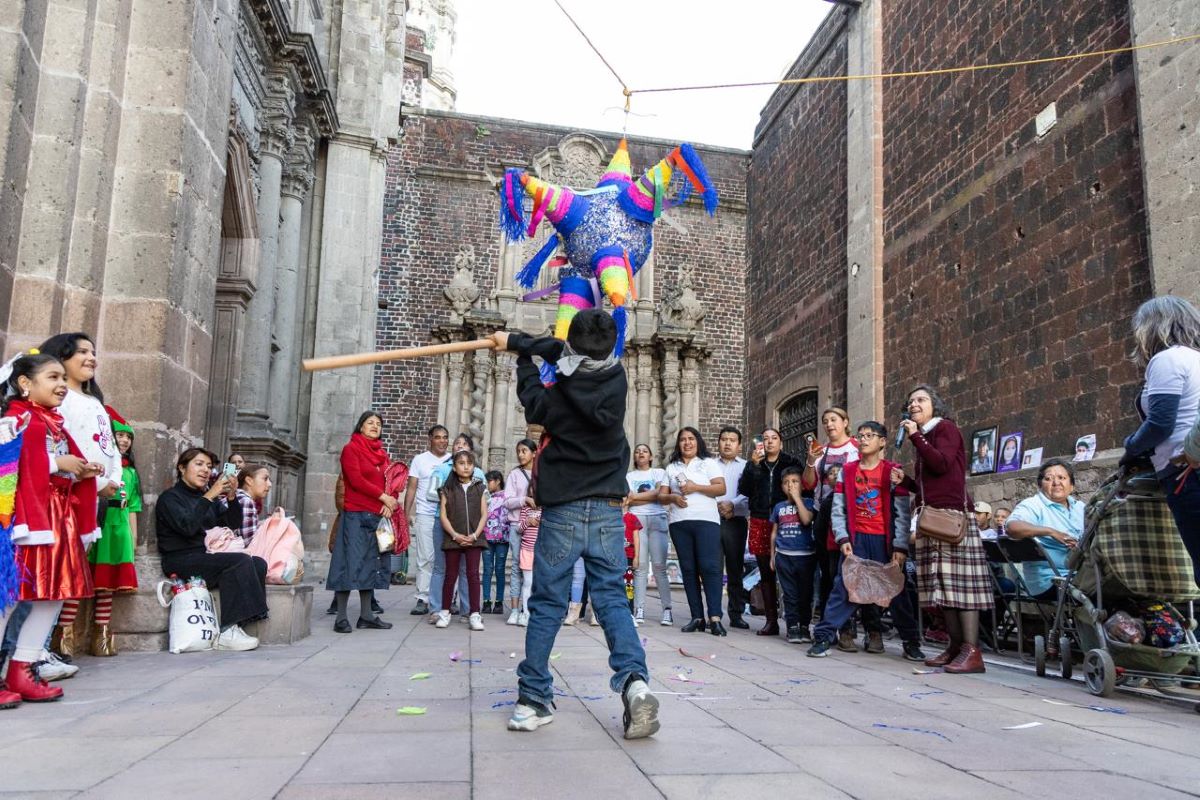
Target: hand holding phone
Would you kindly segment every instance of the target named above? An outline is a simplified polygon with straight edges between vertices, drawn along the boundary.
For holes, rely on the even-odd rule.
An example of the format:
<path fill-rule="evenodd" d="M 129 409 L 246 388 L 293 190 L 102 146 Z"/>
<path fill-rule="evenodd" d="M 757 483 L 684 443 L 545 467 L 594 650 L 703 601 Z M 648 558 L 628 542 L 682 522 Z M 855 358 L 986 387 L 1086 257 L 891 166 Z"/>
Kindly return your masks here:
<path fill-rule="evenodd" d="M 238 470 L 237 465 L 230 462 L 224 462 L 222 470 L 222 474 L 226 477 L 232 478 L 236 477 Z"/>

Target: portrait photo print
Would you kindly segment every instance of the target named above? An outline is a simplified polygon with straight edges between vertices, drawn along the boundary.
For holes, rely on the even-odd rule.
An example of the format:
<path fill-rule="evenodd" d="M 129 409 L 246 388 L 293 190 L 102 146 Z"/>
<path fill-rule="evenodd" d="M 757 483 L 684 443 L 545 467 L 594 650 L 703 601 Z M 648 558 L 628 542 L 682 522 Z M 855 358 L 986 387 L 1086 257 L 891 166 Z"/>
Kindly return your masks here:
<path fill-rule="evenodd" d="M 999 450 L 997 456 L 997 472 L 1004 472 L 1020 470 L 1022 466 L 1023 432 L 1014 432 L 1003 435 L 1000 439 Z"/>
<path fill-rule="evenodd" d="M 969 471 L 971 475 L 980 475 L 995 472 L 997 451 L 997 427 L 974 430 L 970 438 L 971 448 L 969 455 Z"/>

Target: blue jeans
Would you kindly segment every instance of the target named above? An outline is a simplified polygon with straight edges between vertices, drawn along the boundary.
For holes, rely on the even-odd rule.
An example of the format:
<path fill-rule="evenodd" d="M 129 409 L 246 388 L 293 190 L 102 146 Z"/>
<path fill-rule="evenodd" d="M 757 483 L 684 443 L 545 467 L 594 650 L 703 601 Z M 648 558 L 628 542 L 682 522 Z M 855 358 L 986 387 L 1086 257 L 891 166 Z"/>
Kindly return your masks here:
<path fill-rule="evenodd" d="M 1185 468 L 1174 466 L 1170 466 L 1158 474 L 1160 482 L 1166 494 L 1167 504 L 1171 511 L 1184 544 L 1192 560 L 1194 581 L 1200 586 L 1200 474 L 1193 469 L 1180 487 L 1178 478 Z"/>
<path fill-rule="evenodd" d="M 25 601 L 18 603 L 10 609 L 6 627 L 1 633 L 3 634 L 2 644 L 0 644 L 0 653 L 11 655 L 15 650 L 17 638 L 21 628 L 32 609 L 32 602 Z"/>
<path fill-rule="evenodd" d="M 858 606 L 850 602 L 841 574 L 841 564 L 844 557 L 839 556 L 834 582 L 822 619 L 812 635 L 815 640 L 831 642 L 837 639 L 839 630 L 850 621 L 856 608 L 861 608 L 864 628 L 869 632 L 881 631 L 879 606 L 873 605 Z M 889 607 L 897 630 L 904 642 L 919 641 L 918 627 L 907 586 L 906 576 L 906 590 L 902 590 L 892 601 Z M 853 537 L 853 552 L 860 558 L 885 563 L 891 559 L 886 536 L 861 534 Z"/>
<path fill-rule="evenodd" d="M 445 556 L 441 546 L 444 536 L 444 532 L 440 522 L 440 511 L 439 517 L 435 517 L 433 526 L 434 560 L 429 593 L 429 603 L 431 612 L 441 611 L 441 602 L 446 570 Z M 460 610 L 467 607 L 470 595 L 467 580 L 466 571 L 462 570 L 459 574 L 458 583 L 458 602 Z"/>
<path fill-rule="evenodd" d="M 723 614 L 722 594 L 723 589 L 722 549 L 720 523 L 713 521 L 687 520 L 670 523 L 670 535 L 676 549 L 685 590 L 690 609 L 691 619 L 706 619 L 703 606 L 707 604 L 708 616 L 719 619 Z M 703 600 L 700 592 L 703 585 Z"/>
<path fill-rule="evenodd" d="M 498 541 L 489 543 L 487 549 L 482 552 L 483 563 L 482 596 L 484 602 L 489 602 L 491 598 L 492 577 L 494 572 L 496 587 L 496 599 L 502 602 L 504 595 L 507 557 L 509 550 L 509 541 Z"/>
<path fill-rule="evenodd" d="M 609 683 L 614 692 L 621 692 L 631 677 L 649 678 L 644 652 L 629 611 L 623 580 L 626 564 L 624 549 L 624 529 L 620 500 L 588 498 L 544 508 L 535 549 L 532 592 L 529 602 L 530 616 L 526 632 L 525 657 L 517 669 L 520 697 L 549 706 L 555 698 L 548 659 L 565 615 L 574 564 L 582 555 L 585 565 L 592 606 L 604 633 L 610 651 L 609 664 L 614 673 Z"/>
<path fill-rule="evenodd" d="M 790 555 L 777 552 L 775 558 L 776 573 L 782 589 L 785 621 L 788 628 L 799 625 L 806 631 L 811 623 L 814 581 L 818 557 L 814 554 L 808 555 Z"/>

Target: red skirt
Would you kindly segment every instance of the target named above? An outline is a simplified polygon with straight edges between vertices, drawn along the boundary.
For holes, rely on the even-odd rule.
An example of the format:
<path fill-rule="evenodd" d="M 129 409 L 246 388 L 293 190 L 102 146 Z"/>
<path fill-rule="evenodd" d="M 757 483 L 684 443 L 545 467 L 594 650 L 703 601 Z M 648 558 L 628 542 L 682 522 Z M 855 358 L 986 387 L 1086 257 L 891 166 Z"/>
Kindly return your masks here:
<path fill-rule="evenodd" d="M 772 524 L 770 520 L 753 518 L 752 516 L 749 520 L 748 533 L 748 542 L 751 555 L 758 556 L 768 556 L 770 552 L 770 543 Z"/>
<path fill-rule="evenodd" d="M 81 536 L 76 527 L 76 517 L 70 506 L 72 501 L 68 486 L 61 486 L 52 480 L 50 496 L 50 516 L 51 528 L 55 533 L 55 543 L 42 545 L 21 545 L 17 547 L 16 559 L 18 570 L 22 577 L 19 599 L 23 601 L 84 599 L 94 596 L 92 572 Z"/>

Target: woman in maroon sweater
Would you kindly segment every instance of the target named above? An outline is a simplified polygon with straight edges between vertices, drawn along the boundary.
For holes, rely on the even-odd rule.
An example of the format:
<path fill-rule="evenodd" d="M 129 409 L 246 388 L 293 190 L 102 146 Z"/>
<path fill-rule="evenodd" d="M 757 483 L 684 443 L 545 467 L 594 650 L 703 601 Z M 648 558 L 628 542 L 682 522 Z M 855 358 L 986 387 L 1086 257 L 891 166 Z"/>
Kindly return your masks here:
<path fill-rule="evenodd" d="M 973 673 L 986 671 L 978 645 L 980 610 L 991 609 L 994 603 L 987 563 L 974 515 L 967 513 L 966 458 L 963 436 L 955 423 L 946 418 L 946 408 L 940 397 L 928 385 L 920 385 L 910 392 L 907 403 L 909 418 L 902 423 L 916 451 L 912 477 L 905 477 L 898 469 L 893 475 L 893 482 L 901 482 L 913 495 L 914 527 L 921 506 L 964 512 L 968 527 L 966 536 L 957 546 L 916 535 L 916 565 L 920 600 L 924 607 L 939 607 L 943 612 L 950 641 L 944 652 L 924 662 L 929 666 L 941 667 L 948 673 Z"/>
<path fill-rule="evenodd" d="M 378 414 L 368 411 L 361 416 L 349 442 L 341 451 L 340 464 L 345 488 L 343 512 L 339 516 L 340 529 L 335 539 L 325 588 L 335 592 L 336 618 L 334 631 L 348 634 L 352 630 L 347 617 L 347 607 L 350 591 L 358 590 L 360 598 L 358 628 L 388 629 L 393 625 L 380 619 L 372 610 L 373 591 L 389 588 L 389 575 L 382 565 L 375 533 L 382 517 L 390 518 L 398 506 L 397 499 L 385 492 L 385 473 L 390 460 L 381 441 L 382 421 Z"/>

